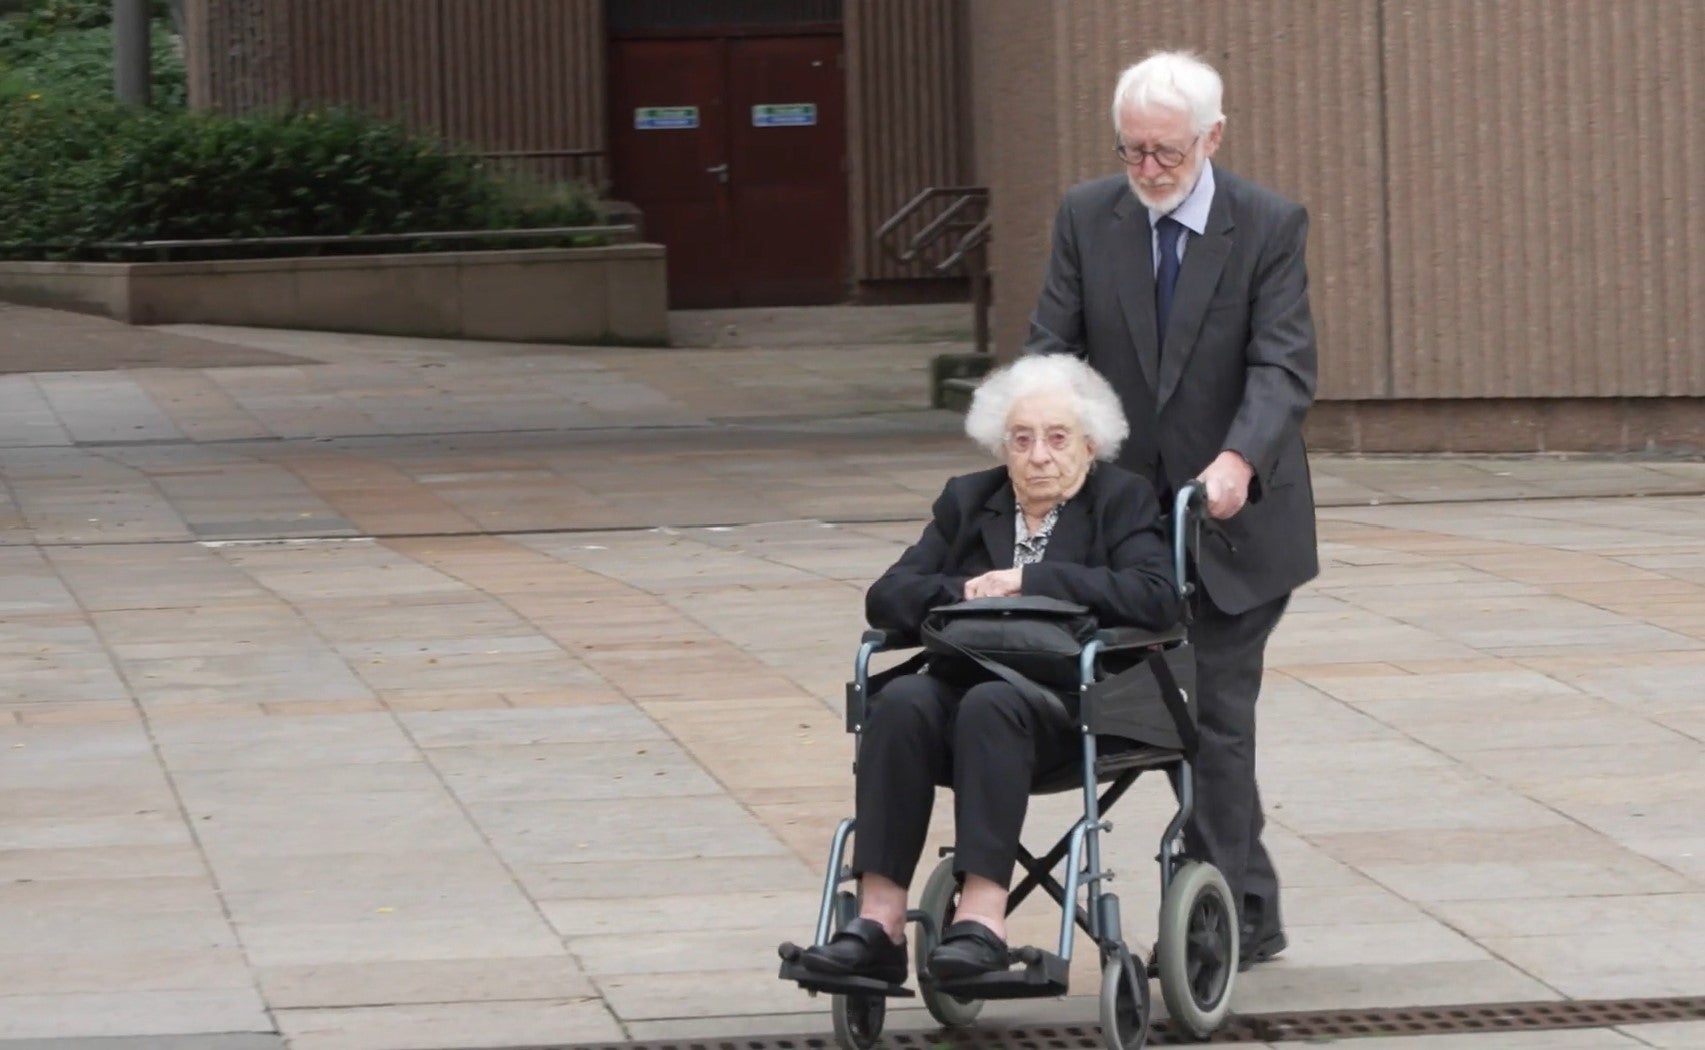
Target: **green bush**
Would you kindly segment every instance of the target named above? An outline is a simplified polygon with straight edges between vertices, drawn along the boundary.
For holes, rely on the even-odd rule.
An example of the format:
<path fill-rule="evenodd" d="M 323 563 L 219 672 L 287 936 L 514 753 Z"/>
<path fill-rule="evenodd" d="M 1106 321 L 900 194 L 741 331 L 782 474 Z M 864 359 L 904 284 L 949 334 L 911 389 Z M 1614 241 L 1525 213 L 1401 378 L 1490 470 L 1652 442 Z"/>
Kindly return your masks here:
<path fill-rule="evenodd" d="M 27 98 L 34 96 L 69 103 L 100 103 L 113 98 L 113 40 L 110 25 L 87 28 L 79 27 L 32 35 L 14 29 L 9 36 L 0 28 L 0 98 Z M 155 22 L 151 40 L 151 102 L 155 108 L 182 109 L 187 101 L 187 77 L 181 55 L 161 23 Z M 0 21 L 0 27 L 14 24 Z"/>
<path fill-rule="evenodd" d="M 16 31 L 26 36 L 43 36 L 61 31 L 103 27 L 111 24 L 112 0 L 0 0 L 0 15 L 10 15 Z M 150 15 L 155 20 L 169 20 L 171 16 L 171 0 L 151 0 Z"/>
<path fill-rule="evenodd" d="M 453 154 L 434 138 L 355 113 L 307 111 L 241 118 L 188 114 L 184 65 L 169 33 L 169 0 L 153 0 L 152 106 L 144 111 L 121 109 L 113 102 L 111 0 L 0 0 L 0 235 L 0 257 L 98 258 L 113 254 L 98 244 L 155 240 L 304 237 L 589 225 L 600 221 L 590 191 L 577 184 L 550 184 L 485 170 L 475 159 Z M 399 247 L 443 247 L 424 241 Z"/>
<path fill-rule="evenodd" d="M 543 193 L 498 178 L 473 158 L 456 154 L 432 137 L 356 113 L 307 111 L 236 118 L 210 114 L 127 110 L 108 104 L 82 104 L 27 98 L 0 99 L 0 179 L 0 254 L 15 258 L 110 258 L 103 242 L 380 234 L 594 224 L 599 219 L 589 193 L 578 188 Z"/>
<path fill-rule="evenodd" d="M 500 188 L 501 201 L 499 210 L 506 225 L 518 228 L 564 227 L 593 225 L 603 222 L 594 191 L 587 185 L 579 181 L 556 182 L 543 180 L 523 172 L 499 172 L 492 176 Z"/>

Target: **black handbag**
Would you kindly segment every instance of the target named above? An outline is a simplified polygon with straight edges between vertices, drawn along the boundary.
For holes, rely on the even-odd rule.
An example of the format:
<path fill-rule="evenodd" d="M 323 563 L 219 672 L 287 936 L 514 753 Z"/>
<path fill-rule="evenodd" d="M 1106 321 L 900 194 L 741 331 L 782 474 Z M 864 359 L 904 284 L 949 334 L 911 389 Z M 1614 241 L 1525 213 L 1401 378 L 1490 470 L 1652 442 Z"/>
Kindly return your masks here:
<path fill-rule="evenodd" d="M 1024 695 L 1075 716 L 1077 694 L 1081 685 L 1080 654 L 1099 628 L 1096 618 L 1086 606 L 1042 596 L 973 599 L 931 609 L 920 630 L 922 646 L 931 655 L 931 673 L 946 672 L 949 677 L 976 676 L 977 670 L 1009 682 Z"/>

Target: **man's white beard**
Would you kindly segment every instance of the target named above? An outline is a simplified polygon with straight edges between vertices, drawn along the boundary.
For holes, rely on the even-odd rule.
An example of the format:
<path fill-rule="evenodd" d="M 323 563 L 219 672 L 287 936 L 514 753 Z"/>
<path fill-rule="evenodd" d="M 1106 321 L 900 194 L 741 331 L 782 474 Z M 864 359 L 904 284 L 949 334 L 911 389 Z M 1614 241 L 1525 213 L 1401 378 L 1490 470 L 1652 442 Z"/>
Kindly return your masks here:
<path fill-rule="evenodd" d="M 1133 176 L 1129 181 L 1134 193 L 1145 207 L 1163 214 L 1168 214 L 1182 204 L 1189 194 L 1191 187 L 1176 185 L 1163 196 L 1157 197 L 1141 186 Z"/>

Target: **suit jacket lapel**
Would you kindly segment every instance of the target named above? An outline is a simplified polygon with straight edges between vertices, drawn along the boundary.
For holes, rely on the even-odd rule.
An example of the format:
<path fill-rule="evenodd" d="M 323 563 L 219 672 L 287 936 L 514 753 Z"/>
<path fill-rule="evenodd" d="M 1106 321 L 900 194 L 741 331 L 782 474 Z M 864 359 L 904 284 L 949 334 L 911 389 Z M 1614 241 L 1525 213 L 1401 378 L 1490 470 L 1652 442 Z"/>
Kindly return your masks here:
<path fill-rule="evenodd" d="M 1043 556 L 1045 562 L 1057 561 L 1078 564 L 1087 564 L 1092 527 L 1086 481 L 1085 488 L 1064 505 L 1061 510 Z"/>
<path fill-rule="evenodd" d="M 1014 491 L 1010 482 L 997 488 L 984 504 L 980 530 L 985 548 L 994 569 L 1012 568 L 1016 534 L 1015 529 L 1016 505 Z"/>
<path fill-rule="evenodd" d="M 1179 275 L 1168 328 L 1160 360 L 1157 410 L 1164 407 L 1176 389 L 1188 359 L 1196 344 L 1208 305 L 1211 300 L 1232 245 L 1231 234 L 1233 225 L 1227 187 L 1222 183 L 1216 187 L 1205 232 L 1188 243 Z"/>
<path fill-rule="evenodd" d="M 1155 335 L 1156 319 L 1153 255 L 1153 236 L 1147 212 L 1127 186 L 1115 206 L 1112 239 L 1114 255 L 1114 275 L 1118 296 L 1143 375 L 1150 389 L 1156 389 L 1160 352 Z"/>

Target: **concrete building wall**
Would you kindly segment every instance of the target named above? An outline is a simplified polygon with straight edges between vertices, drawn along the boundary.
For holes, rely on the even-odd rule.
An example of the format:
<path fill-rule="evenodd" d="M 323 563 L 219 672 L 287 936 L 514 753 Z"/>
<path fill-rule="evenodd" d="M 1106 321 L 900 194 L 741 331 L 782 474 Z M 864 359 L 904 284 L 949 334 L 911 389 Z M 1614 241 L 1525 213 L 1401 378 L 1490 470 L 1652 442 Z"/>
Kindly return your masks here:
<path fill-rule="evenodd" d="M 1705 445 L 1705 111 L 1705 4 L 1687 0 L 845 0 L 853 281 L 922 277 L 926 270 L 892 264 L 871 241 L 876 227 L 913 193 L 929 185 L 980 184 L 992 189 L 995 328 L 1000 352 L 1016 350 L 1046 262 L 1050 222 L 1061 192 L 1077 181 L 1118 170 L 1106 104 L 1119 69 L 1155 47 L 1196 48 L 1226 74 L 1228 127 L 1220 162 L 1305 202 L 1313 216 L 1310 261 L 1322 355 L 1321 402 L 1312 423 L 1323 442 L 1346 447 L 1620 447 L 1692 435 Z M 421 121 L 486 151 L 603 149 L 605 140 L 603 3 L 591 0 L 187 0 L 192 102 L 236 111 L 296 100 L 352 101 Z"/>
<path fill-rule="evenodd" d="M 516 161 L 552 175 L 581 174 L 601 182 L 608 170 L 602 159 L 536 155 L 607 149 L 607 47 L 603 0 L 187 0 L 191 105 L 240 112 L 295 102 L 348 104 L 412 122 L 483 152 L 534 154 Z M 849 118 L 850 278 L 855 282 L 936 278 L 925 266 L 896 264 L 877 249 L 872 235 L 892 213 L 923 188 L 963 184 L 970 176 L 971 128 L 962 116 L 970 111 L 965 28 L 966 0 L 845 0 L 844 23 Z"/>
<path fill-rule="evenodd" d="M 874 244 L 873 235 L 889 217 L 922 189 L 966 184 L 970 176 L 971 127 L 963 118 L 971 109 L 964 36 L 966 0 L 847 0 L 845 7 L 853 272 L 855 281 L 928 278 L 936 276 L 920 264 L 898 264 Z M 901 231 L 908 237 L 921 223 Z"/>
<path fill-rule="evenodd" d="M 994 195 L 997 339 L 1006 354 L 1019 345 L 1046 259 L 1048 230 L 1061 191 L 1078 181 L 1117 171 L 1108 103 L 1119 69 L 1157 47 L 1191 47 L 1216 65 L 1226 78 L 1228 127 L 1219 162 L 1306 203 L 1311 214 L 1310 268 L 1322 356 L 1320 428 L 1331 444 L 1523 447 L 1551 440 L 1616 448 L 1643 433 L 1660 445 L 1673 433 L 1705 445 L 1705 376 L 1705 121 L 1705 6 L 1689 0 L 1191 0 L 1073 0 L 1059 4 L 981 0 L 972 8 L 974 124 L 985 137 L 973 154 Z M 1462 400 L 1450 425 L 1402 403 L 1437 404 Z M 1647 410 L 1675 424 L 1648 428 L 1634 418 Z"/>
<path fill-rule="evenodd" d="M 602 0 L 272 0 L 187 0 L 187 57 L 191 106 L 241 112 L 294 103 L 350 105 L 415 124 L 480 151 L 512 156 L 540 173 L 555 176 L 578 175 L 599 183 L 606 173 L 600 157 L 574 157 L 605 150 L 605 38 Z"/>
<path fill-rule="evenodd" d="M 1494 5 L 1448 0 L 1443 3 L 1385 5 L 1388 150 L 1398 177 L 1389 181 L 1394 393 L 1407 397 L 1705 395 L 1705 6 L 1691 0 L 1519 0 Z M 1475 200 L 1503 199 L 1502 206 L 1470 212 L 1440 206 L 1455 195 Z"/>

